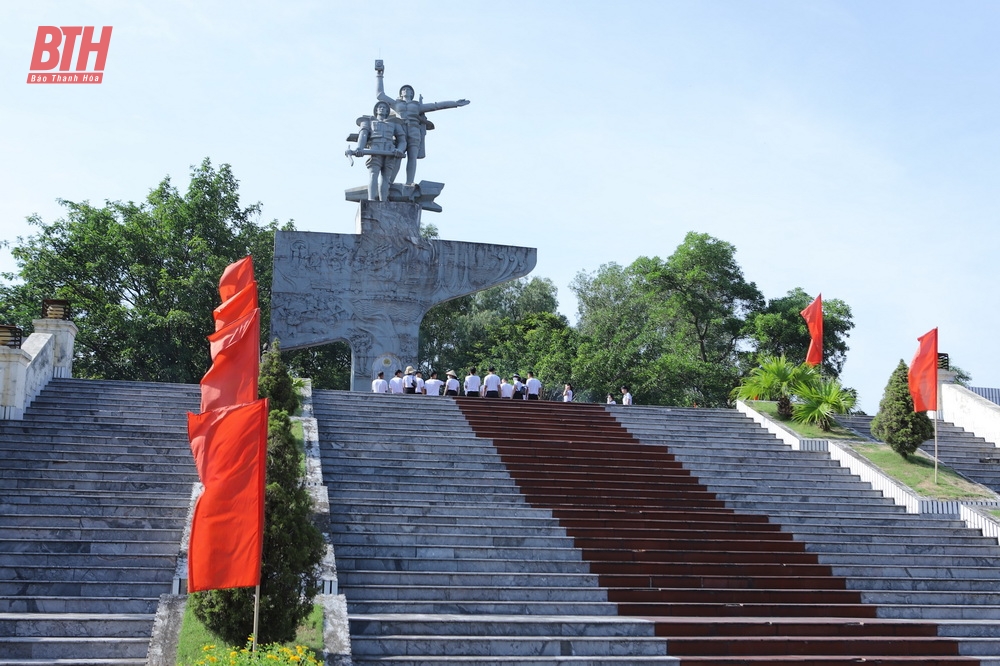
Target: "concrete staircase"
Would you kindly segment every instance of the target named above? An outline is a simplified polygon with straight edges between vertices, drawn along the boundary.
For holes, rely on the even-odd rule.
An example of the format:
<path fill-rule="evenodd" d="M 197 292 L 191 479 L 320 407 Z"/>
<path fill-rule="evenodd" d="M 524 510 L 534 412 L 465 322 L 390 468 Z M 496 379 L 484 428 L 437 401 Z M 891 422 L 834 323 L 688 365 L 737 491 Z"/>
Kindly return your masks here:
<path fill-rule="evenodd" d="M 980 437 L 948 422 L 939 421 L 937 425 L 938 429 L 938 452 L 939 460 L 964 476 L 995 491 L 1000 493 L 1000 448 Z M 838 422 L 870 439 L 875 439 L 870 430 L 872 416 L 852 416 L 838 417 Z M 934 456 L 934 441 L 930 440 L 919 447 L 930 455 Z"/>
<path fill-rule="evenodd" d="M 732 410 L 617 408 L 610 410 L 642 443 L 665 448 L 715 496 L 740 513 L 759 513 L 792 537 L 832 573 L 868 612 L 858 612 L 853 620 L 878 631 L 868 639 L 841 641 L 856 657 L 878 658 L 884 637 L 920 624 L 936 624 L 935 635 L 955 640 L 960 654 L 979 658 L 983 664 L 1000 664 L 1000 594 L 1000 549 L 995 541 L 966 528 L 956 517 L 906 514 L 901 508 L 880 497 L 821 452 L 791 451 Z M 918 663 L 916 653 L 927 655 L 926 642 L 911 639 L 906 663 Z M 825 605 L 829 615 L 841 615 L 846 606 L 828 605 L 813 593 L 808 603 Z M 803 617 L 825 611 L 818 609 L 799 613 Z M 872 614 L 879 621 L 864 620 Z M 945 649 L 938 640 L 935 649 Z"/>
<path fill-rule="evenodd" d="M 808 664 L 1000 664 L 999 547 L 953 518 L 908 515 L 820 453 L 793 452 L 735 411 L 595 406 L 315 392 L 341 590 L 347 596 L 355 664 L 561 663 Z M 625 432 L 609 414 L 617 416 L 631 432 Z"/>
<path fill-rule="evenodd" d="M 197 478 L 187 441 L 185 410 L 198 410 L 198 386 L 56 379 L 34 401 L 22 421 L 0 421 L 0 666 L 15 664 L 144 664 L 159 596 L 170 592 L 193 483 Z"/>
<path fill-rule="evenodd" d="M 340 589 L 348 601 L 354 664 L 524 664 L 678 664 L 678 658 L 667 656 L 667 642 L 655 635 L 655 623 L 645 619 L 621 617 L 569 536 L 549 510 L 532 507 L 517 487 L 490 441 L 477 438 L 452 399 L 315 391 L 312 405 L 318 420 L 324 473 L 330 496 L 332 538 L 335 549 Z"/>

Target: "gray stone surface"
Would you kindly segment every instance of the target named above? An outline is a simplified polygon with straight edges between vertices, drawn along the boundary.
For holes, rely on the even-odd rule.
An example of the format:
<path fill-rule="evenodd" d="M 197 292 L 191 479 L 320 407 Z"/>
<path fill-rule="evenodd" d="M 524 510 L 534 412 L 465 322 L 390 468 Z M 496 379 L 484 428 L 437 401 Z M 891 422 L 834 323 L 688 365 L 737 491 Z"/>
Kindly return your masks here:
<path fill-rule="evenodd" d="M 345 340 L 352 348 L 352 388 L 358 391 L 370 391 L 371 381 L 379 370 L 391 377 L 395 370 L 417 363 L 419 324 L 427 311 L 436 304 L 482 290 L 528 274 L 536 264 L 535 248 L 427 239 L 420 237 L 420 205 L 407 203 L 360 201 L 356 235 L 292 231 L 276 232 L 272 294 L 271 338 L 279 338 L 284 349 L 290 350 Z"/>

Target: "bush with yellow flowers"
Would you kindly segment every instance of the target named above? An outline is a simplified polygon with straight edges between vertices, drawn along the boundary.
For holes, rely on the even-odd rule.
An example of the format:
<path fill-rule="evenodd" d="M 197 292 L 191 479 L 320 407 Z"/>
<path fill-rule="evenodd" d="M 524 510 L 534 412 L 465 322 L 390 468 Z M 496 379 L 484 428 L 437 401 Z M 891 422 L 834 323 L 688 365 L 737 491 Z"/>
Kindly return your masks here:
<path fill-rule="evenodd" d="M 252 641 L 248 641 L 245 647 L 238 649 L 210 644 L 203 646 L 201 657 L 191 666 L 323 666 L 310 649 L 304 646 L 287 647 L 276 643 L 265 645 L 258 645 L 256 652 L 251 651 Z"/>

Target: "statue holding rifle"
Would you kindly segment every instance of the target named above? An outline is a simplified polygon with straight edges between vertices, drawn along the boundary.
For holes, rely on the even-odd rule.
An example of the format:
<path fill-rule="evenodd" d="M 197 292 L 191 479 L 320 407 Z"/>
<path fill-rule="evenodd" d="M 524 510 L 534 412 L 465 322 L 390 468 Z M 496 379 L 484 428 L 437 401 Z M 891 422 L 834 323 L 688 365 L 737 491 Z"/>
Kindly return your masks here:
<path fill-rule="evenodd" d="M 401 125 L 388 119 L 390 107 L 387 103 L 380 101 L 374 106 L 374 116 L 363 116 L 358 119 L 359 130 L 357 147 L 354 151 L 348 150 L 346 154 L 360 157 L 364 155 L 369 156 L 366 164 L 370 173 L 370 181 L 368 187 L 368 200 L 389 201 L 389 187 L 398 172 L 401 159 L 406 150 L 407 144 L 406 134 Z"/>

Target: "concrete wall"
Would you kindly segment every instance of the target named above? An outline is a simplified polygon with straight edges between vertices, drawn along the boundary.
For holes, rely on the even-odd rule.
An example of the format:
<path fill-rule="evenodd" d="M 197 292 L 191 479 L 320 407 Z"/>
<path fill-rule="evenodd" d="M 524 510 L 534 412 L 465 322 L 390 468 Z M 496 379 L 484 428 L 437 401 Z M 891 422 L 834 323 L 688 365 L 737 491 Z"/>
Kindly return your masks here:
<path fill-rule="evenodd" d="M 941 418 L 996 445 L 1000 444 L 1000 406 L 957 384 L 941 384 L 940 388 Z"/>

